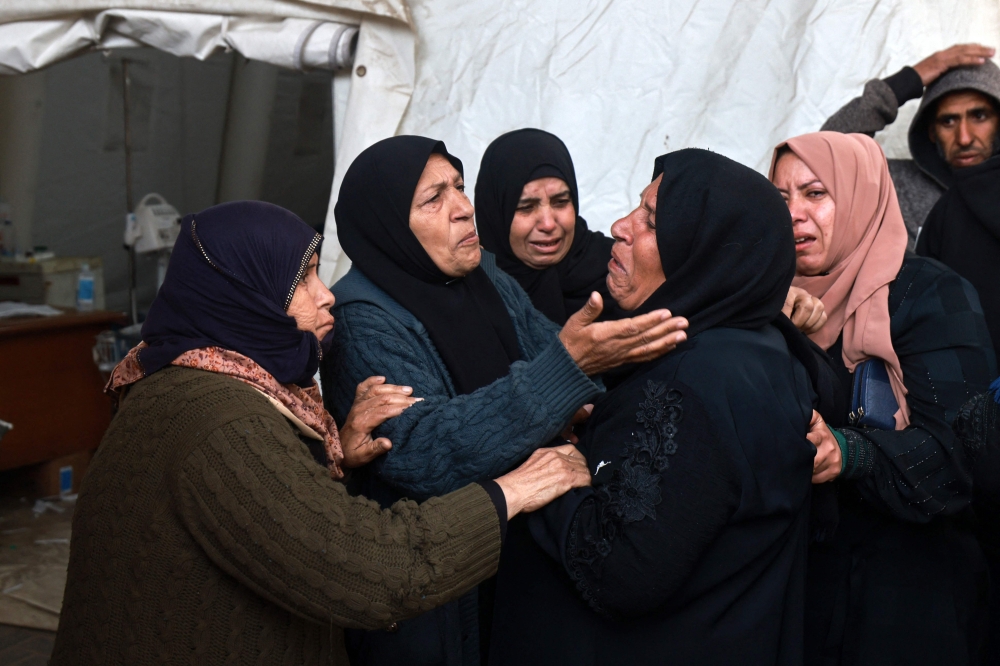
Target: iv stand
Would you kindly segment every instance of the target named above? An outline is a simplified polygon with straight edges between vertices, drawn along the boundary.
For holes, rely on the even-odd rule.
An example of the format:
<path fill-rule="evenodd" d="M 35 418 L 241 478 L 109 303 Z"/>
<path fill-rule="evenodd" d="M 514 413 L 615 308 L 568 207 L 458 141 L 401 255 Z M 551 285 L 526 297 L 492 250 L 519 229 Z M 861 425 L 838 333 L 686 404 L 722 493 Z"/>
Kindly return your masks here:
<path fill-rule="evenodd" d="M 127 214 L 132 214 L 134 206 L 132 180 L 132 149 L 130 119 L 130 91 L 129 60 L 124 58 L 121 60 L 122 70 L 123 102 L 124 136 L 124 147 Z M 130 312 L 130 320 L 133 325 L 138 323 L 138 318 L 136 286 L 136 254 L 133 246 L 125 246 L 128 253 L 128 270 L 129 278 L 128 289 Z"/>

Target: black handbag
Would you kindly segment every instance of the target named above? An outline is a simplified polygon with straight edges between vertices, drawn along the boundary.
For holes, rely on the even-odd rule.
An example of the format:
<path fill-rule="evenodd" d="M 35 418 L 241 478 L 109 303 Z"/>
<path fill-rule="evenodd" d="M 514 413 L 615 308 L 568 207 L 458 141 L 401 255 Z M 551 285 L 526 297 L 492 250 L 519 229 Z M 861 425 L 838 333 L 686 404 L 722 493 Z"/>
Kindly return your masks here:
<path fill-rule="evenodd" d="M 849 421 L 852 426 L 885 430 L 895 430 L 896 424 L 894 415 L 900 409 L 893 392 L 884 360 L 877 358 L 871 358 L 855 366 L 853 388 Z"/>

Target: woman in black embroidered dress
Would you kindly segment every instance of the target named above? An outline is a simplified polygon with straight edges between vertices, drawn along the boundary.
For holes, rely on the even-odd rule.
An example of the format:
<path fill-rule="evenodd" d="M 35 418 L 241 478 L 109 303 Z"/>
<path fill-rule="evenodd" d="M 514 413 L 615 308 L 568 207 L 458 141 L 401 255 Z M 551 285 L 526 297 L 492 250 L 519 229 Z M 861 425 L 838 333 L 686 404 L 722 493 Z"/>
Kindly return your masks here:
<path fill-rule="evenodd" d="M 528 520 L 512 521 L 500 567 L 490 666 L 542 664 L 800 664 L 809 494 L 815 449 L 806 438 L 813 412 L 809 374 L 790 354 L 783 335 L 775 326 L 794 273 L 794 249 L 787 208 L 768 181 L 748 168 L 707 151 L 685 150 L 660 157 L 640 207 L 611 227 L 615 242 L 609 267 L 609 289 L 621 308 L 641 312 L 662 306 L 689 319 L 689 340 L 669 355 L 605 378 L 611 391 L 599 399 L 579 443 L 593 471 L 593 487 L 571 494 Z"/>

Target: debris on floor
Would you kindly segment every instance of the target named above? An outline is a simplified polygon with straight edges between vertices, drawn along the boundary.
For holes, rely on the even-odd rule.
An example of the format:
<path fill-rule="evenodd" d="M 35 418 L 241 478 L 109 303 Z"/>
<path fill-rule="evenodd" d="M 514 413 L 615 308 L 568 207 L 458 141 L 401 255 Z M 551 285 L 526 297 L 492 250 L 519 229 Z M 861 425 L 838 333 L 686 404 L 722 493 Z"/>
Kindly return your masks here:
<path fill-rule="evenodd" d="M 0 497 L 0 624 L 6 624 L 53 631 L 57 628 L 68 566 L 71 523 L 76 496 L 38 499 L 33 503 L 26 498 Z"/>

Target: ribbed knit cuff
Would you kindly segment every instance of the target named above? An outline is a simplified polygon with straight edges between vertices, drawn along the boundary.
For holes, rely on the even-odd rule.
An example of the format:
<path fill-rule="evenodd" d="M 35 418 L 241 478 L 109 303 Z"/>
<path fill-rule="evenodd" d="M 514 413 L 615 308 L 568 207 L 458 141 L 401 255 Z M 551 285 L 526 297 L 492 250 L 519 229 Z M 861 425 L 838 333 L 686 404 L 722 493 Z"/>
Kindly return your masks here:
<path fill-rule="evenodd" d="M 846 466 L 846 462 L 848 458 L 848 452 L 846 439 L 842 433 L 836 429 L 828 425 L 829 429 L 835 438 L 842 454 L 842 466 L 840 471 L 837 475 L 842 474 Z"/>
<path fill-rule="evenodd" d="M 501 544 L 505 539 L 508 521 L 508 508 L 505 495 L 499 485 L 493 480 L 486 480 L 479 483 L 487 493 L 494 505 L 500 524 L 500 532 Z"/>
<path fill-rule="evenodd" d="M 924 88 L 921 78 L 914 68 L 907 66 L 898 72 L 882 80 L 892 89 L 897 101 L 898 105 L 901 106 L 909 100 L 916 99 L 922 96 Z"/>
<path fill-rule="evenodd" d="M 839 478 L 850 480 L 856 480 L 867 476 L 873 471 L 876 452 L 876 447 L 870 440 L 854 429 L 845 428 L 843 429 L 831 429 L 836 437 L 839 432 L 838 443 L 842 446 L 843 462 L 843 467 Z"/>
<path fill-rule="evenodd" d="M 552 343 L 541 352 L 529 365 L 525 378 L 533 388 L 533 393 L 547 408 L 550 414 L 568 420 L 580 407 L 600 394 L 600 390 L 596 384 L 589 379 L 577 365 L 559 339 L 555 337 Z"/>
<path fill-rule="evenodd" d="M 432 546 L 437 560 L 441 562 L 450 561 L 455 562 L 456 576 L 452 583 L 452 589 L 469 589 L 496 573 L 502 544 L 500 536 L 499 519 L 494 503 L 483 486 L 478 483 L 472 483 L 454 492 L 428 500 L 424 505 L 432 503 L 441 519 L 440 524 L 449 526 L 446 538 Z"/>

